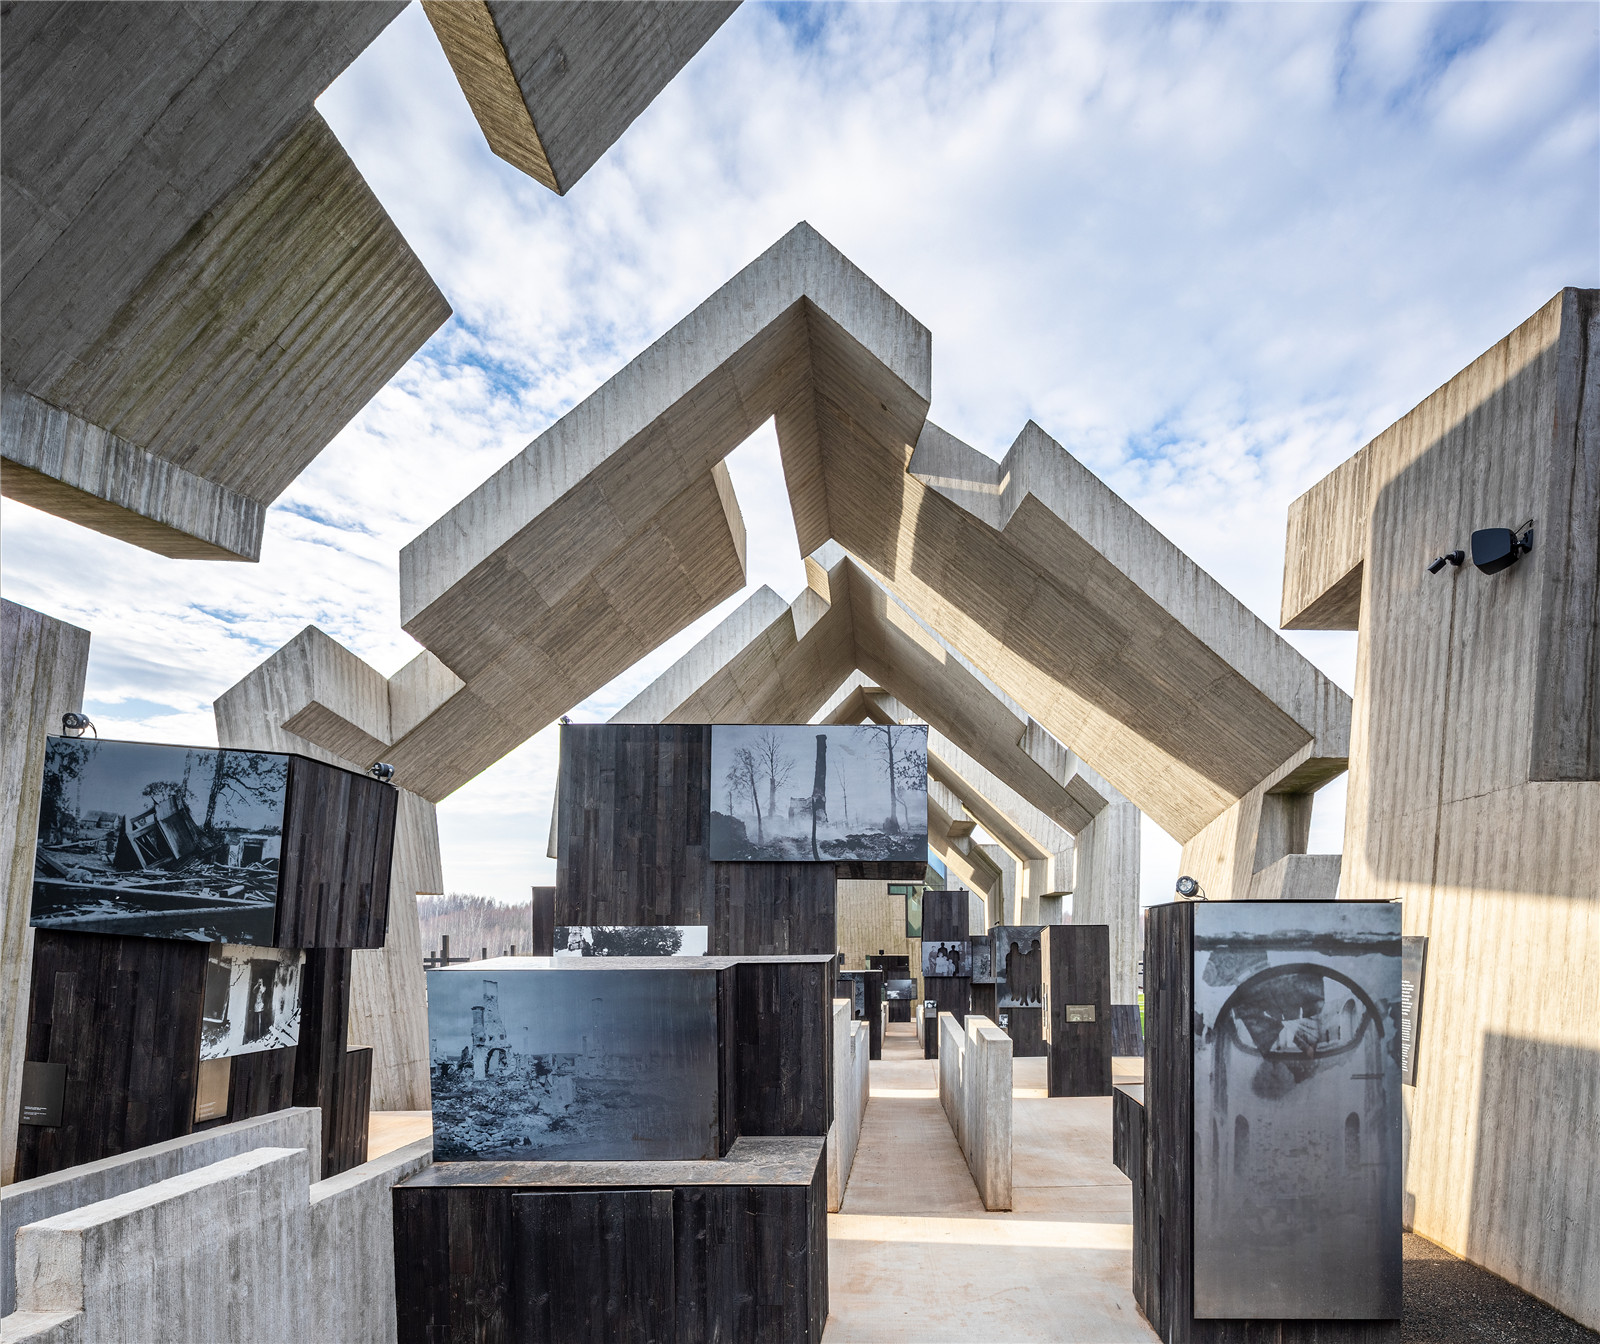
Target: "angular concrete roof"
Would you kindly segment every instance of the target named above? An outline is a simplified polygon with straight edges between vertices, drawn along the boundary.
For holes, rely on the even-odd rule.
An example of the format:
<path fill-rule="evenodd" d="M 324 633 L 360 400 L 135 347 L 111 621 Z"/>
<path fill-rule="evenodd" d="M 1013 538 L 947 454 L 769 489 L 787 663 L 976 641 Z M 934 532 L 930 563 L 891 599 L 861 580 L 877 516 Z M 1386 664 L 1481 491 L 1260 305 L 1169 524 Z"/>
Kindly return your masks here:
<path fill-rule="evenodd" d="M 523 0 L 424 0 L 423 6 L 493 152 L 558 193 L 566 193 L 607 150 L 738 6 L 738 0 L 631 0 L 627 5 L 605 0 L 528 3 Z"/>
<path fill-rule="evenodd" d="M 1341 771 L 1348 752 L 1349 698 L 1038 427 L 1027 424 L 1002 462 L 993 461 L 928 422 L 932 340 L 927 330 L 807 224 L 798 225 L 403 550 L 400 563 L 403 625 L 471 688 L 489 682 L 534 731 L 715 604 L 723 542 L 715 527 L 682 530 L 690 498 L 707 496 L 721 460 L 768 418 L 774 418 L 802 554 L 833 540 L 952 646 L 1173 836 L 1186 840 L 1298 756 L 1294 786 L 1307 789 Z"/>

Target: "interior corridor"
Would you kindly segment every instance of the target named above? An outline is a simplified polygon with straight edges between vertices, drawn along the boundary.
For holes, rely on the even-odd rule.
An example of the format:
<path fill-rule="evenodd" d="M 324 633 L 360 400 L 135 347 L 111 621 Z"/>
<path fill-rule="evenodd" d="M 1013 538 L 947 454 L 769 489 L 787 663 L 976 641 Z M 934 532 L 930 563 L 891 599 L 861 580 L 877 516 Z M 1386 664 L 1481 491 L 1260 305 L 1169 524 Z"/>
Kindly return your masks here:
<path fill-rule="evenodd" d="M 938 1099 L 936 1061 L 924 1060 L 911 1024 L 887 1024 L 882 1059 L 871 1064 L 871 1091 L 858 1152 L 840 1213 L 829 1217 L 830 1310 L 825 1344 L 855 1341 L 961 1341 L 1114 1344 L 1158 1339 L 1137 1311 L 1131 1292 L 1131 1211 L 1129 1182 L 1111 1163 L 1111 1098 L 1046 1099 L 1044 1059 L 1017 1059 L 1014 1064 L 1014 1211 L 994 1214 L 984 1209 Z M 1116 1081 L 1136 1081 L 1142 1074 L 1142 1060 L 1118 1059 Z"/>

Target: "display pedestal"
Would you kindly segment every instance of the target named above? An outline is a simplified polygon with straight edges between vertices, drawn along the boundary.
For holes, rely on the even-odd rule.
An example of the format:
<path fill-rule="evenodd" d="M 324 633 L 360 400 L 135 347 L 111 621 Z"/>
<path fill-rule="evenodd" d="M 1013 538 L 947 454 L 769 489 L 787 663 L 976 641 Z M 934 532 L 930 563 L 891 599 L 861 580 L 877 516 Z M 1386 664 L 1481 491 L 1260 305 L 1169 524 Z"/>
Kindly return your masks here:
<path fill-rule="evenodd" d="M 1104 925 L 1051 925 L 1042 930 L 1043 1025 L 1048 1048 L 1047 1095 L 1053 1097 L 1111 1095 L 1112 1074 L 1109 927 Z"/>
<path fill-rule="evenodd" d="M 399 1344 L 473 1341 L 477 1344 L 564 1344 L 600 1338 L 782 1344 L 819 1344 L 827 1314 L 827 1193 L 822 1137 L 742 1138 L 720 1160 L 681 1162 L 457 1162 L 436 1164 L 393 1189 Z"/>

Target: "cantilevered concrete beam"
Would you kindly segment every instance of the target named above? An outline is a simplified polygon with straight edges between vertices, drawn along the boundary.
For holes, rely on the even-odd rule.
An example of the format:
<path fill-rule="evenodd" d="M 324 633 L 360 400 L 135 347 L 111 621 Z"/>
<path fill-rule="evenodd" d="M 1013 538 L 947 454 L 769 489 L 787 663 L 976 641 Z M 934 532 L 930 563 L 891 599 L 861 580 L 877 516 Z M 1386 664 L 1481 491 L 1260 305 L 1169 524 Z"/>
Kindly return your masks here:
<path fill-rule="evenodd" d="M 638 0 L 624 5 L 607 0 L 531 4 L 523 0 L 424 0 L 423 6 L 493 152 L 557 193 L 566 193 L 606 151 L 736 9 L 738 0 Z"/>
<path fill-rule="evenodd" d="M 3 488 L 6 495 L 170 557 L 256 560 L 266 508 L 449 315 L 450 309 L 312 103 L 402 7 L 392 3 L 90 4 L 9 6 L 3 18 L 3 304 Z"/>
<path fill-rule="evenodd" d="M 775 419 L 801 550 L 807 555 L 832 538 L 949 642 L 1172 835 L 1187 840 L 1292 771 L 1301 789 L 1341 771 L 1348 749 L 1349 699 L 1037 427 L 1029 424 L 999 464 L 928 424 L 929 333 L 807 225 L 799 225 L 406 548 L 402 555 L 402 616 L 407 629 L 471 686 L 486 659 L 498 659 L 530 694 L 539 680 L 523 653 L 565 586 L 605 567 L 613 582 L 646 591 L 655 579 L 651 564 L 614 561 L 623 542 L 651 526 L 664 501 L 699 478 L 768 417 Z"/>

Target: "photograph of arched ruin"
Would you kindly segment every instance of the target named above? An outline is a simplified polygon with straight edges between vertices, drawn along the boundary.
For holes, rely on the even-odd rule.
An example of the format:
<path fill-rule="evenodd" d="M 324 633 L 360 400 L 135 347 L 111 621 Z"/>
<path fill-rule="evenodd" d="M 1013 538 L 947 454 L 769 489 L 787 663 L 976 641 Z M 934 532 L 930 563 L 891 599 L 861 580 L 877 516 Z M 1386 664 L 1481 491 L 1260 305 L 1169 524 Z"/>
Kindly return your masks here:
<path fill-rule="evenodd" d="M 715 1159 L 718 1152 L 716 970 L 630 967 L 624 971 L 573 969 L 552 975 L 547 959 L 530 959 L 529 969 L 484 964 L 431 971 L 427 975 L 434 1160 L 662 1160 Z"/>
<path fill-rule="evenodd" d="M 712 861 L 921 861 L 927 856 L 927 729 L 926 725 L 868 724 L 842 726 L 791 724 L 742 726 L 716 725 L 712 729 L 710 848 Z"/>

